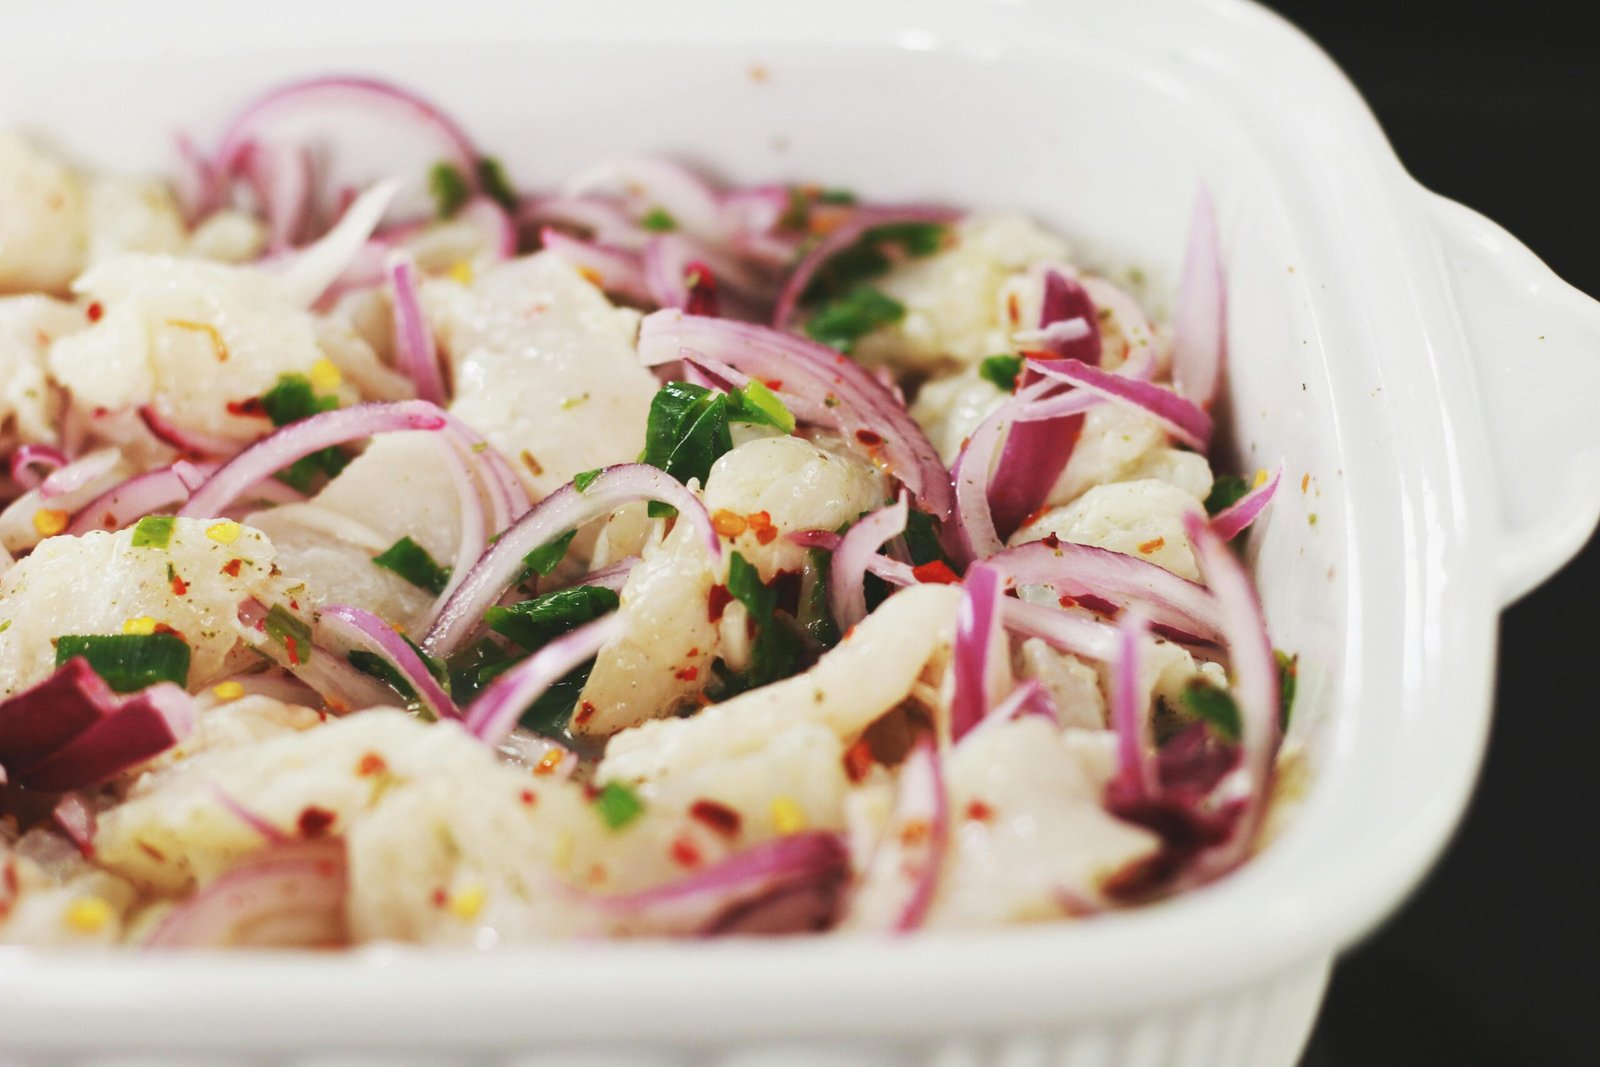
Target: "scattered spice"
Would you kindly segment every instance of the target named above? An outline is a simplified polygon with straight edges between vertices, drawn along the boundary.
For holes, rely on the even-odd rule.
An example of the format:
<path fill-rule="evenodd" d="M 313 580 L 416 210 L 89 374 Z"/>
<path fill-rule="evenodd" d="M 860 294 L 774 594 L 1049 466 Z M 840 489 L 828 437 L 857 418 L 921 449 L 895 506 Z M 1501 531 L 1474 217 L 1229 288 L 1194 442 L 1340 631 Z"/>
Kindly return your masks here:
<path fill-rule="evenodd" d="M 300 814 L 297 821 L 297 827 L 302 837 L 315 838 L 324 836 L 337 819 L 336 813 L 316 806 L 308 806 Z"/>
<path fill-rule="evenodd" d="M 689 809 L 689 815 L 721 836 L 732 839 L 739 835 L 743 819 L 737 811 L 719 802 L 709 799 L 701 799 L 694 802 Z"/>

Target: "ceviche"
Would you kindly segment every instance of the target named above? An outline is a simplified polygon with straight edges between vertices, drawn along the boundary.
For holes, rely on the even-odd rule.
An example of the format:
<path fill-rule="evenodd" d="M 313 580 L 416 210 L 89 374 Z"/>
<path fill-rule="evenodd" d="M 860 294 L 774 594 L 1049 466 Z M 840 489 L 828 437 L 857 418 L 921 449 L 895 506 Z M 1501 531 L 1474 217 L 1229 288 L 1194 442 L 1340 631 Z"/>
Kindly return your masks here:
<path fill-rule="evenodd" d="M 607 161 L 553 190 L 528 190 L 441 110 L 400 87 L 331 76 L 278 88 L 243 108 L 212 143 L 181 138 L 172 183 L 84 173 L 22 135 L 0 132 L 0 938 L 0 943 L 330 947 L 383 939 L 473 946 L 590 937 L 910 931 L 1089 917 L 1203 885 L 1240 865 L 1260 842 L 1295 682 L 1295 660 L 1274 648 L 1234 540 L 1265 512 L 1283 473 L 1216 474 L 1207 458 L 1225 346 L 1223 276 L 1211 208 L 1201 194 L 1171 321 L 1152 316 L 1134 284 L 1080 266 L 1065 240 L 1018 215 L 874 201 L 820 185 L 724 186 L 658 157 Z M 416 158 L 378 173 L 334 131 L 351 127 L 416 147 Z"/>

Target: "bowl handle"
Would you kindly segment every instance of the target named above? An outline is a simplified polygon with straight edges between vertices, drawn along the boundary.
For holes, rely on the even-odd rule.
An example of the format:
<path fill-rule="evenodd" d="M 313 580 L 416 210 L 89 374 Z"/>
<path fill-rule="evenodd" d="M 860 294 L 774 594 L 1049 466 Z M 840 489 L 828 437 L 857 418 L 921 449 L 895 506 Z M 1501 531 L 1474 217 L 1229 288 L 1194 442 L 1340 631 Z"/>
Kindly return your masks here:
<path fill-rule="evenodd" d="M 1473 366 L 1497 478 L 1501 535 L 1495 563 L 1499 600 L 1507 606 L 1555 573 L 1581 550 L 1600 517 L 1600 303 L 1564 282 L 1523 245 L 1496 224 L 1456 202 L 1430 194 L 1430 205 Z"/>

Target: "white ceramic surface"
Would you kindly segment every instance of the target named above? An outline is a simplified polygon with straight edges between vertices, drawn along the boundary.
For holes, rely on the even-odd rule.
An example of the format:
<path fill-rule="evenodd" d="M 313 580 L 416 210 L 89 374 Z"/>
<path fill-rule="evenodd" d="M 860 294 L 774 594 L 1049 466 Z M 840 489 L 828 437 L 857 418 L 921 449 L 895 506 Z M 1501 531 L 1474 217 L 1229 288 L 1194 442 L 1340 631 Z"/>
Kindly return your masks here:
<path fill-rule="evenodd" d="M 1294 1061 L 1320 1001 L 1330 960 L 1391 910 L 1436 857 L 1469 795 L 1486 736 L 1497 610 L 1557 568 L 1583 543 L 1600 507 L 1600 310 L 1487 220 L 1424 192 L 1403 172 L 1355 91 L 1318 50 L 1278 18 L 1238 0 L 992 0 L 529 4 L 276 1 L 270 5 L 151 0 L 135 5 L 7 2 L 0 12 L 0 123 L 31 127 L 84 161 L 123 169 L 168 167 L 165 136 L 178 124 L 206 134 L 246 95 L 285 76 L 341 68 L 398 77 L 442 101 L 525 183 L 548 184 L 588 162 L 625 152 L 669 151 L 740 179 L 805 176 L 885 195 L 1024 209 L 1078 236 L 1089 259 L 1144 267 L 1158 294 L 1170 294 L 1194 186 L 1204 179 L 1219 203 L 1232 291 L 1231 426 L 1244 464 L 1287 459 L 1297 491 L 1277 505 L 1252 550 L 1277 643 L 1303 655 L 1295 735 L 1309 749 L 1313 783 L 1287 828 L 1253 864 L 1216 886 L 1155 907 L 1078 924 L 909 940 L 568 946 L 477 955 L 376 948 L 336 957 L 105 958 L 0 950 L 0 1064 L 126 1063 L 512 1063 L 534 1065 L 1036 1064 L 1285 1067 Z"/>

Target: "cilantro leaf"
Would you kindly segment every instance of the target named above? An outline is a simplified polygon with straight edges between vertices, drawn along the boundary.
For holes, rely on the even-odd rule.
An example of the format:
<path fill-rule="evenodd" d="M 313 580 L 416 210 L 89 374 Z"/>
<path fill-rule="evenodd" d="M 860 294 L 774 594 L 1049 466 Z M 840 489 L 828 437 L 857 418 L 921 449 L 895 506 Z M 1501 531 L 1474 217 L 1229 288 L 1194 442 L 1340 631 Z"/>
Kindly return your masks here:
<path fill-rule="evenodd" d="M 552 541 L 530 551 L 524 558 L 525 572 L 524 579 L 536 573 L 540 575 L 548 575 L 560 564 L 576 534 L 575 529 Z"/>
<path fill-rule="evenodd" d="M 917 257 L 929 255 L 943 247 L 948 231 L 945 224 L 906 222 L 881 225 L 865 231 L 856 242 L 835 254 L 818 270 L 802 295 L 802 303 L 812 304 L 842 295 L 869 280 L 887 272 L 892 264 L 891 257 L 885 251 L 885 246 L 897 246 L 902 254 Z"/>
<path fill-rule="evenodd" d="M 493 606 L 487 609 L 485 619 L 490 628 L 508 638 L 529 652 L 535 651 L 556 638 L 617 609 L 619 605 L 619 595 L 610 589 L 594 586 L 577 586 L 541 595 L 508 607 Z"/>
<path fill-rule="evenodd" d="M 574 476 L 573 483 L 575 488 L 580 494 L 587 491 L 589 487 L 602 472 L 603 468 L 597 468 L 581 472 Z"/>
<path fill-rule="evenodd" d="M 339 405 L 337 396 L 318 397 L 309 378 L 301 373 L 285 373 L 280 376 L 276 384 L 260 397 L 262 408 L 275 426 L 282 427 L 320 413 L 337 409 Z M 319 474 L 336 475 L 350 460 L 338 447 L 328 447 L 303 458 L 276 474 L 279 480 L 302 492 L 309 492 Z"/>
<path fill-rule="evenodd" d="M 1250 483 L 1244 478 L 1236 475 L 1226 474 L 1216 478 L 1204 505 L 1208 514 L 1214 516 L 1231 506 L 1250 491 Z"/>
<path fill-rule="evenodd" d="M 805 322 L 806 333 L 812 339 L 848 354 L 860 338 L 880 328 L 900 321 L 905 315 L 904 305 L 868 285 L 859 285 L 843 296 L 821 305 Z"/>
<path fill-rule="evenodd" d="M 181 638 L 171 633 L 146 634 L 82 635 L 62 635 L 55 641 L 55 663 L 58 668 L 75 657 L 83 657 L 112 690 L 121 693 L 130 693 L 160 682 L 169 682 L 182 686 L 186 686 L 192 650 Z"/>
<path fill-rule="evenodd" d="M 801 666 L 804 651 L 798 635 L 777 616 L 777 590 L 762 583 L 758 570 L 737 552 L 730 554 L 727 584 L 728 593 L 744 606 L 757 630 L 751 653 L 751 664 L 747 674 L 749 687 L 757 687 L 793 675 Z"/>
<path fill-rule="evenodd" d="M 941 561 L 948 566 L 953 563 L 945 552 L 940 540 L 940 520 L 927 513 L 913 508 L 908 510 L 907 525 L 903 536 L 914 567 Z"/>
<path fill-rule="evenodd" d="M 471 196 L 471 190 L 465 177 L 460 170 L 448 163 L 439 162 L 429 171 L 428 186 L 434 199 L 437 217 L 443 219 L 453 216 L 467 203 Z"/>
<path fill-rule="evenodd" d="M 392 571 L 410 583 L 437 596 L 445 590 L 452 569 L 439 565 L 423 547 L 408 536 L 404 536 L 388 549 L 373 558 L 373 564 Z"/>
<path fill-rule="evenodd" d="M 685 382 L 673 381 L 663 386 L 652 400 L 646 428 L 646 445 L 640 461 L 657 467 L 683 483 L 696 478 L 703 484 L 715 460 L 733 448 L 728 425 L 728 400 L 727 395 Z M 673 514 L 670 506 L 652 502 L 648 512 L 653 518 Z"/>
<path fill-rule="evenodd" d="M 1238 741 L 1241 733 L 1241 721 L 1237 704 L 1228 692 L 1196 677 L 1187 685 L 1182 695 L 1183 704 L 1196 716 L 1213 728 L 1219 736 L 1231 741 Z"/>
<path fill-rule="evenodd" d="M 1017 355 L 1003 354 L 987 357 L 981 362 L 979 368 L 979 375 L 1007 393 L 1014 391 L 1017 379 L 1022 370 L 1023 358 Z"/>

